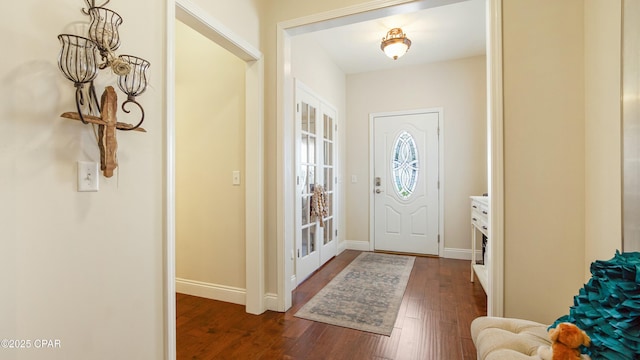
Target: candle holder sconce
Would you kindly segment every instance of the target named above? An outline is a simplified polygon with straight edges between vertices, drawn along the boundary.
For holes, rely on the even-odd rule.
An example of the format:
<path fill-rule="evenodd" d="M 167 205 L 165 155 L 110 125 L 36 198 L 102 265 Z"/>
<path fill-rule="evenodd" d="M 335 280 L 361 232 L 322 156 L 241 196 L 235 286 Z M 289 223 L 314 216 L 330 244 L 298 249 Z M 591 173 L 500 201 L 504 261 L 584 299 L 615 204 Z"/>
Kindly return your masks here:
<path fill-rule="evenodd" d="M 76 112 L 64 112 L 61 117 L 80 121 L 84 124 L 98 125 L 97 137 L 101 161 L 101 169 L 105 177 L 111 177 L 117 165 L 117 149 L 116 130 L 147 132 L 140 127 L 144 120 L 145 112 L 141 104 L 135 99 L 147 89 L 147 73 L 150 63 L 142 58 L 130 55 L 116 55 L 115 51 L 120 47 L 120 39 L 118 28 L 123 22 L 122 17 L 115 12 L 104 7 L 110 0 L 105 1 L 96 7 L 96 0 L 84 0 L 88 9 L 83 8 L 82 13 L 90 17 L 90 24 L 86 37 L 68 34 L 57 35 L 61 45 L 58 61 L 59 68 L 67 79 L 73 82 L 76 89 L 75 94 Z M 94 82 L 100 70 L 110 69 L 118 78 L 117 85 L 128 97 L 120 107 L 124 113 L 130 114 L 129 104 L 136 105 L 140 112 L 140 119 L 135 126 L 117 121 L 117 94 L 112 86 L 106 86 L 99 103 L 97 97 Z"/>

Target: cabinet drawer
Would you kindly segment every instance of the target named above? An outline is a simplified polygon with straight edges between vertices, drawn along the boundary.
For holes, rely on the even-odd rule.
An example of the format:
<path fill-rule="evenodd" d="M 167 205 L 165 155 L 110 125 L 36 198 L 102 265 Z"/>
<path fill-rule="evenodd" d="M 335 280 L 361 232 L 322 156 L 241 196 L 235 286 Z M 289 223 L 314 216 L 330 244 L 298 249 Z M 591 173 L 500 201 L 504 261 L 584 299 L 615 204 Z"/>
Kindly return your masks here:
<path fill-rule="evenodd" d="M 481 214 L 486 218 L 488 217 L 488 210 L 489 210 L 487 205 L 483 204 L 478 204 L 478 207 Z"/>
<path fill-rule="evenodd" d="M 483 217 L 481 213 L 475 209 L 473 209 L 471 213 L 471 222 L 476 225 L 479 225 L 481 221 L 482 222 L 484 221 Z"/>
<path fill-rule="evenodd" d="M 481 218 L 488 219 L 488 206 L 485 205 L 475 201 L 471 203 L 471 212 L 472 216 L 474 216 L 478 218 Z"/>
<path fill-rule="evenodd" d="M 489 209 L 487 204 L 479 201 L 475 200 L 471 202 L 471 223 L 484 234 L 487 235 L 488 233 L 489 224 L 488 219 L 488 215 Z"/>
<path fill-rule="evenodd" d="M 489 227 L 487 219 L 482 219 L 478 221 L 478 229 L 484 234 L 488 236 L 488 231 Z"/>

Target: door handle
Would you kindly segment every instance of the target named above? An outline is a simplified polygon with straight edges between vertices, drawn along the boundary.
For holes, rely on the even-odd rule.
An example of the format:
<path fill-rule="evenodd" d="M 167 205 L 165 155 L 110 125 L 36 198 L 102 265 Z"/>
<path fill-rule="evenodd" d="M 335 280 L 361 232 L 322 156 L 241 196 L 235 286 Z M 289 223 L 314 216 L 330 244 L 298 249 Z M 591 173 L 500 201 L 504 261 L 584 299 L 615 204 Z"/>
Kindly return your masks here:
<path fill-rule="evenodd" d="M 375 193 L 378 194 L 379 194 L 383 191 L 380 189 L 375 189 Z"/>

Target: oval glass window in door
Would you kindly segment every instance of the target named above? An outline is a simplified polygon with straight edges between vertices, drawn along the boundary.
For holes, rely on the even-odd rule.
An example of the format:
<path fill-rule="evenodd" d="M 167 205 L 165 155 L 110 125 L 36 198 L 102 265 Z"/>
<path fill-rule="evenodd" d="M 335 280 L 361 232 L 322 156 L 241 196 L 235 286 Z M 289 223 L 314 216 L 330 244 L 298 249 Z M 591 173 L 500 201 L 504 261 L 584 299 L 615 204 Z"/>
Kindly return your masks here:
<path fill-rule="evenodd" d="M 419 170 L 419 163 L 417 147 L 415 140 L 408 132 L 404 131 L 398 135 L 392 150 L 392 163 L 391 165 L 394 189 L 401 199 L 407 200 L 412 195 L 415 190 L 418 178 Z"/>

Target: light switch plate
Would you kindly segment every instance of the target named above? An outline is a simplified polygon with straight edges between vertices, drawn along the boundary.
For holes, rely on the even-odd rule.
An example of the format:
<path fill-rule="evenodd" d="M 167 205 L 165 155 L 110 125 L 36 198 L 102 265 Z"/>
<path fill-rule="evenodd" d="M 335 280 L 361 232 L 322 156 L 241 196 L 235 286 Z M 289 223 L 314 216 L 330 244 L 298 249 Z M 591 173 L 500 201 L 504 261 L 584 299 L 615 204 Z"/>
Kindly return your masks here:
<path fill-rule="evenodd" d="M 240 171 L 233 171 L 232 174 L 232 184 L 235 185 L 240 185 L 241 182 L 240 177 Z"/>
<path fill-rule="evenodd" d="M 97 192 L 99 189 L 99 180 L 98 163 L 94 162 L 82 161 L 78 161 L 77 166 L 77 182 L 78 192 Z"/>

